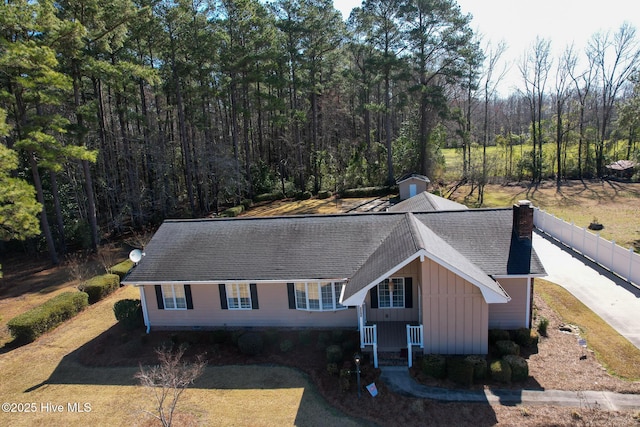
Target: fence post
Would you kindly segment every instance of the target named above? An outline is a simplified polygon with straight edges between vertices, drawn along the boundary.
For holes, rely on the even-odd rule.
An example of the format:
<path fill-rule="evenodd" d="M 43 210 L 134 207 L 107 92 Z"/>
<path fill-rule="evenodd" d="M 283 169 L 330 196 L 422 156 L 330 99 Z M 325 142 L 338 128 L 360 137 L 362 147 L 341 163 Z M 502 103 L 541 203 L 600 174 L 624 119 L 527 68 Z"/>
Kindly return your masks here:
<path fill-rule="evenodd" d="M 631 246 L 631 248 L 629 248 L 629 271 L 627 279 L 630 283 L 632 280 L 632 270 L 633 262 L 634 250 Z"/>

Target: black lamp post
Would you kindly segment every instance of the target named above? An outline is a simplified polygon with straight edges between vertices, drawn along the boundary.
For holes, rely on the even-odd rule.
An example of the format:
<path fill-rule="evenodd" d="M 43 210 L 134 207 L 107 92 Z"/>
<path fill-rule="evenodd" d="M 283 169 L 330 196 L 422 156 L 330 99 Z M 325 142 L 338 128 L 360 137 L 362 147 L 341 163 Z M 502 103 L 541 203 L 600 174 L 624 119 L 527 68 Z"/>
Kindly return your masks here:
<path fill-rule="evenodd" d="M 358 398 L 362 397 L 361 396 L 360 372 L 361 355 L 357 352 L 354 356 L 355 365 L 356 365 L 357 386 Z"/>

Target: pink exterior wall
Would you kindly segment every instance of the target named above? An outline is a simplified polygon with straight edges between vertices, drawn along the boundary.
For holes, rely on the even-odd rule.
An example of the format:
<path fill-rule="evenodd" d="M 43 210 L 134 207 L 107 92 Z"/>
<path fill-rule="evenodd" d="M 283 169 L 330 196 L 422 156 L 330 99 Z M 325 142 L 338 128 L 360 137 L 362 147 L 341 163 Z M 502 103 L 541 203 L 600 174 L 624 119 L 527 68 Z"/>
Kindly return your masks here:
<path fill-rule="evenodd" d="M 179 327 L 331 327 L 349 327 L 358 328 L 357 311 L 353 309 L 347 309 L 329 312 L 311 312 L 289 309 L 286 283 L 258 283 L 257 289 L 259 309 L 253 310 L 221 310 L 220 298 L 218 284 L 192 284 L 191 288 L 193 304 L 193 310 L 158 310 L 154 286 L 150 285 L 144 286 L 145 295 L 151 328 L 158 327 L 164 328 Z"/>
<path fill-rule="evenodd" d="M 486 354 L 488 350 L 488 328 L 489 308 L 482 295 L 479 288 L 431 260 L 426 259 L 422 264 L 422 313 L 424 329 L 424 354 Z"/>
<path fill-rule="evenodd" d="M 530 294 L 528 290 L 527 278 L 511 278 L 507 279 L 499 279 L 498 281 L 511 298 L 510 302 L 502 304 L 493 304 L 489 305 L 489 328 L 496 329 L 516 329 L 529 327 L 528 320 Z"/>
<path fill-rule="evenodd" d="M 373 323 L 386 321 L 419 322 L 419 290 L 420 264 L 419 260 L 415 260 L 395 273 L 391 275 L 392 278 L 399 277 L 407 278 L 411 276 L 412 280 L 413 308 L 397 309 L 394 308 L 376 309 L 371 308 L 371 297 L 369 292 L 365 300 L 367 312 L 367 321 Z"/>

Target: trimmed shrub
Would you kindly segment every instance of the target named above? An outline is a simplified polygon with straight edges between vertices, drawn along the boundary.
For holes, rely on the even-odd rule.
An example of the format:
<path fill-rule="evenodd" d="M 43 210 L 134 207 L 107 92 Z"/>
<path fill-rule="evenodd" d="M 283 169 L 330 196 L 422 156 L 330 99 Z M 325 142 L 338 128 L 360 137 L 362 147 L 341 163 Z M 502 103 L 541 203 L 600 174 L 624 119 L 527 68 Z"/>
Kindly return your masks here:
<path fill-rule="evenodd" d="M 332 196 L 332 192 L 327 190 L 321 190 L 323 191 L 319 191 L 317 195 L 318 199 L 326 199 Z"/>
<path fill-rule="evenodd" d="M 338 345 L 331 345 L 326 348 L 326 354 L 327 362 L 330 363 L 338 363 L 342 361 L 343 359 L 343 353 L 342 348 Z"/>
<path fill-rule="evenodd" d="M 239 205 L 227 209 L 223 211 L 220 215 L 222 217 L 235 217 L 241 214 L 244 210 L 244 206 L 243 205 Z"/>
<path fill-rule="evenodd" d="M 263 350 L 264 342 L 263 338 L 261 334 L 256 332 L 248 332 L 238 337 L 238 347 L 241 353 L 246 355 L 253 356 L 260 354 Z"/>
<path fill-rule="evenodd" d="M 60 294 L 45 302 L 45 303 L 9 320 L 8 327 L 13 337 L 18 341 L 31 342 L 44 333 L 54 328 L 66 320 L 74 316 L 85 308 L 88 304 L 88 295 L 84 292 L 66 292 Z"/>
<path fill-rule="evenodd" d="M 365 187 L 361 188 L 347 189 L 342 192 L 342 197 L 346 198 L 375 197 L 376 196 L 384 196 L 389 194 L 393 191 L 394 187 L 382 186 L 377 187 Z"/>
<path fill-rule="evenodd" d="M 118 275 L 121 281 L 127 274 L 133 268 L 134 264 L 131 260 L 127 259 L 127 260 L 121 262 L 111 267 L 110 267 L 109 271 L 110 273 Z"/>
<path fill-rule="evenodd" d="M 341 344 L 341 346 L 343 350 L 343 352 L 347 354 L 356 352 L 358 348 L 358 343 L 356 340 L 352 339 L 345 339 Z"/>
<path fill-rule="evenodd" d="M 310 344 L 311 342 L 311 331 L 306 329 L 304 330 L 299 331 L 298 336 L 298 341 L 301 345 L 306 346 Z"/>
<path fill-rule="evenodd" d="M 350 389 L 351 379 L 351 371 L 348 369 L 341 369 L 340 372 L 339 383 L 341 391 L 344 392 L 348 391 Z"/>
<path fill-rule="evenodd" d="M 265 343 L 269 345 L 275 344 L 279 342 L 280 340 L 280 331 L 277 329 L 273 328 L 269 328 L 263 332 L 264 338 Z"/>
<path fill-rule="evenodd" d="M 294 343 L 289 339 L 285 339 L 281 341 L 279 346 L 281 351 L 286 353 L 287 352 L 291 351 L 294 347 Z"/>
<path fill-rule="evenodd" d="M 89 297 L 89 304 L 94 304 L 120 287 L 120 277 L 115 274 L 103 274 L 105 275 L 95 276 L 79 286 L 80 290 L 87 293 Z"/>
<path fill-rule="evenodd" d="M 489 344 L 496 344 L 496 342 L 504 340 L 511 340 L 510 335 L 508 331 L 507 330 L 497 329 L 489 329 L 488 334 Z"/>
<path fill-rule="evenodd" d="M 241 202 L 242 207 L 243 205 L 244 210 L 248 210 L 253 205 L 253 201 L 250 199 L 243 199 Z"/>
<path fill-rule="evenodd" d="M 541 317 L 538 324 L 537 329 L 540 335 L 545 336 L 547 336 L 547 329 L 549 324 L 549 320 L 544 317 Z"/>
<path fill-rule="evenodd" d="M 113 309 L 116 320 L 122 324 L 126 328 L 124 329 L 132 330 L 143 325 L 143 316 L 141 302 L 139 299 L 125 299 L 115 302 Z"/>
<path fill-rule="evenodd" d="M 270 193 L 265 193 L 258 195 L 253 198 L 256 203 L 260 202 L 269 201 L 273 201 L 285 198 L 284 194 L 280 192 L 274 192 Z"/>
<path fill-rule="evenodd" d="M 425 375 L 438 379 L 445 378 L 447 372 L 446 367 L 446 359 L 444 356 L 436 354 L 428 354 L 422 357 L 422 370 Z"/>
<path fill-rule="evenodd" d="M 508 362 L 503 359 L 495 361 L 491 363 L 490 368 L 491 378 L 499 382 L 506 383 L 510 383 L 512 374 L 511 368 Z"/>
<path fill-rule="evenodd" d="M 327 366 L 327 372 L 331 375 L 338 375 L 340 371 L 339 370 L 338 365 L 335 363 L 328 363 Z"/>
<path fill-rule="evenodd" d="M 455 383 L 460 385 L 469 387 L 473 384 L 474 372 L 474 365 L 470 363 L 465 359 L 457 357 L 448 358 L 446 365 L 447 373 L 448 378 Z"/>
<path fill-rule="evenodd" d="M 487 372 L 487 361 L 484 356 L 476 355 L 470 355 L 465 358 L 466 362 L 473 366 L 473 376 L 474 380 L 482 380 L 486 378 Z"/>
<path fill-rule="evenodd" d="M 231 341 L 231 339 L 229 331 L 223 330 L 212 330 L 210 338 L 213 344 L 223 344 Z"/>
<path fill-rule="evenodd" d="M 311 192 L 307 191 L 298 191 L 295 196 L 296 200 L 307 200 L 311 198 L 312 196 Z"/>
<path fill-rule="evenodd" d="M 503 358 L 509 364 L 512 373 L 511 378 L 512 381 L 524 381 L 529 377 L 528 365 L 527 360 L 519 356 L 513 355 L 508 355 Z"/>
<path fill-rule="evenodd" d="M 495 343 L 497 352 L 500 357 L 507 355 L 520 355 L 520 346 L 512 341 L 506 340 L 502 340 Z"/>
<path fill-rule="evenodd" d="M 316 348 L 320 350 L 325 349 L 327 349 L 326 348 L 330 341 L 330 337 L 328 333 L 326 332 L 320 332 L 317 337 Z"/>
<path fill-rule="evenodd" d="M 344 331 L 340 329 L 335 329 L 331 331 L 331 342 L 335 344 L 341 343 L 343 341 Z"/>
<path fill-rule="evenodd" d="M 513 339 L 519 346 L 527 348 L 532 347 L 536 345 L 538 341 L 538 335 L 534 330 L 527 328 L 521 328 L 514 331 L 513 335 Z"/>

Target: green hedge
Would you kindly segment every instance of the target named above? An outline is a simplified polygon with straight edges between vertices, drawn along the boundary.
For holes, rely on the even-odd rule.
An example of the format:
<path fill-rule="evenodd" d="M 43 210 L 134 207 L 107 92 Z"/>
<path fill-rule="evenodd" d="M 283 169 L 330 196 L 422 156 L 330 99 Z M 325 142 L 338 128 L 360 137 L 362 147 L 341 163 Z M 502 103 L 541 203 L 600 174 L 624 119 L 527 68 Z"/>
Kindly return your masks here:
<path fill-rule="evenodd" d="M 265 193 L 258 195 L 253 198 L 256 203 L 260 202 L 269 201 L 273 201 L 283 199 L 285 198 L 284 194 L 280 192 L 275 192 L 271 193 Z"/>
<path fill-rule="evenodd" d="M 132 268 L 133 268 L 134 264 L 131 260 L 127 259 L 127 260 L 121 262 L 115 265 L 110 268 L 110 273 L 118 275 L 121 281 L 128 273 Z"/>
<path fill-rule="evenodd" d="M 120 277 L 116 274 L 103 274 L 105 275 L 95 276 L 84 283 L 79 288 L 80 290 L 87 293 L 89 297 L 89 304 L 93 304 L 99 301 L 120 287 Z"/>
<path fill-rule="evenodd" d="M 438 379 L 442 379 L 446 377 L 447 371 L 446 367 L 447 363 L 446 359 L 444 356 L 436 354 L 428 354 L 422 357 L 422 370 L 425 375 Z"/>
<path fill-rule="evenodd" d="M 30 342 L 35 340 L 39 336 L 57 326 L 66 320 L 74 316 L 85 308 L 88 304 L 88 294 L 84 292 L 65 292 L 54 297 L 43 304 L 28 311 L 12 319 L 8 323 L 8 327 L 13 337 L 18 341 Z"/>
<path fill-rule="evenodd" d="M 487 372 L 487 361 L 485 357 L 480 355 L 468 355 L 465 359 L 468 363 L 472 365 L 474 370 L 473 373 L 474 380 L 481 380 L 486 378 Z"/>
<path fill-rule="evenodd" d="M 509 365 L 511 369 L 512 373 L 511 377 L 512 381 L 525 381 L 528 377 L 529 373 L 527 360 L 519 356 L 513 355 L 508 355 L 503 358 Z"/>
<path fill-rule="evenodd" d="M 319 199 L 326 199 L 332 196 L 332 192 L 327 190 L 322 190 L 318 192 L 317 197 Z"/>
<path fill-rule="evenodd" d="M 474 365 L 465 358 L 455 357 L 451 357 L 446 361 L 447 375 L 450 380 L 457 384 L 468 387 L 473 384 L 474 374 Z"/>
<path fill-rule="evenodd" d="M 124 299 L 116 302 L 113 307 L 115 318 L 127 329 L 131 330 L 143 325 L 143 316 L 141 302 L 139 299 Z"/>
<path fill-rule="evenodd" d="M 514 342 L 509 340 L 502 340 L 495 343 L 497 354 L 501 357 L 507 355 L 520 355 L 520 346 Z"/>
<path fill-rule="evenodd" d="M 342 192 L 342 197 L 345 198 L 376 197 L 379 196 L 384 196 L 389 194 L 393 192 L 395 187 L 383 186 L 377 187 L 367 187 L 351 189 L 347 189 Z"/>
<path fill-rule="evenodd" d="M 248 332 L 238 337 L 238 347 L 241 353 L 246 355 L 253 356 L 260 354 L 262 351 L 264 346 L 264 342 L 263 338 L 261 334 L 257 332 Z"/>
<path fill-rule="evenodd" d="M 223 211 L 220 215 L 222 217 L 235 217 L 241 214 L 245 210 L 243 205 L 239 205 L 227 209 Z"/>
<path fill-rule="evenodd" d="M 490 366 L 491 378 L 499 382 L 506 383 L 511 383 L 512 371 L 510 365 L 507 361 L 501 359 L 493 362 Z"/>

